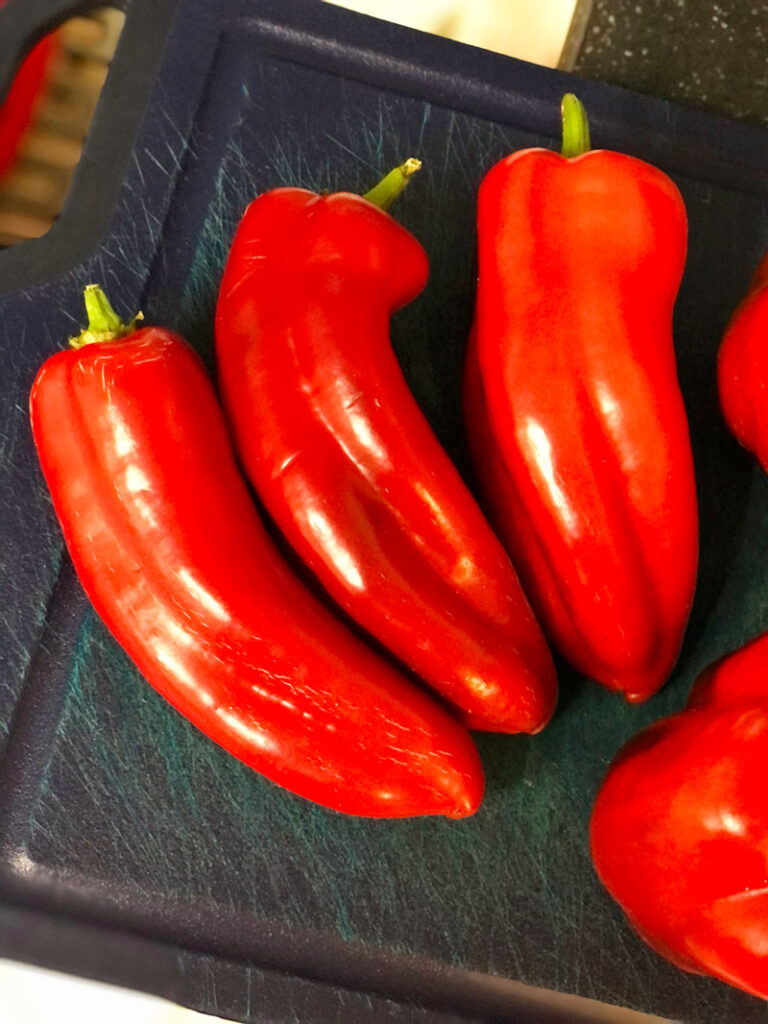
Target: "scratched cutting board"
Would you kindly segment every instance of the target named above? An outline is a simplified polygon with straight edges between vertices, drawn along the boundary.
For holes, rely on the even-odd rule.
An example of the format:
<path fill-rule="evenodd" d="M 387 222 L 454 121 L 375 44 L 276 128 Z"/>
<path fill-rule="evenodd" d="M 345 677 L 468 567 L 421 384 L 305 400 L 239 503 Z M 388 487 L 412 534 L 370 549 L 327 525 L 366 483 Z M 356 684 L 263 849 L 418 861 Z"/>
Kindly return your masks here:
<path fill-rule="evenodd" d="M 768 479 L 727 435 L 717 412 L 713 367 L 721 330 L 768 238 L 768 135 L 752 128 L 364 18 L 308 0 L 134 1 L 67 208 L 50 235 L 0 256 L 0 952 L 161 991 L 199 1008 L 253 1021 L 421 1021 L 481 1019 L 516 1020 L 521 1005 L 507 979 L 698 1023 L 768 1021 L 767 1006 L 719 983 L 680 973 L 637 940 L 593 875 L 585 835 L 592 799 L 611 757 L 630 734 L 682 705 L 694 675 L 709 661 L 768 627 Z M 461 365 L 473 301 L 475 192 L 482 175 L 499 157 L 522 146 L 557 146 L 559 97 L 573 88 L 591 114 L 594 144 L 647 158 L 672 174 L 684 194 L 690 218 L 690 253 L 676 317 L 679 369 L 694 441 L 702 516 L 702 559 L 697 601 L 678 671 L 661 695 L 634 709 L 562 668 L 560 708 L 548 729 L 536 738 L 478 737 L 489 785 L 482 809 L 470 820 L 363 821 L 337 816 L 281 791 L 229 757 L 186 723 L 144 682 L 89 608 L 66 555 L 34 454 L 26 414 L 27 394 L 36 369 L 80 324 L 82 286 L 99 280 L 123 314 L 136 309 L 185 333 L 211 365 L 211 326 L 219 277 L 238 217 L 253 195 L 280 184 L 363 191 L 405 156 L 419 156 L 425 164 L 394 211 L 430 253 L 431 277 L 426 292 L 393 321 L 394 342 L 412 387 L 442 441 L 471 481 L 458 412 Z M 7 67 L 24 33 L 0 25 L 0 68 Z M 59 0 L 29 5 L 52 16 L 73 6 Z M 566 1020 L 553 1010 L 535 1019 Z"/>

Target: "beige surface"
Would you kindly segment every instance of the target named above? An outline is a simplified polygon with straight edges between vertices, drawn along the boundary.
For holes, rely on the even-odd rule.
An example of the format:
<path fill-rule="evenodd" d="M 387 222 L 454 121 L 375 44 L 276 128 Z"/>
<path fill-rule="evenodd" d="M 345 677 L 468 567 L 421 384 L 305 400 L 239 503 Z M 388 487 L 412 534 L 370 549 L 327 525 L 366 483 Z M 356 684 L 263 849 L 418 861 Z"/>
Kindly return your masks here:
<path fill-rule="evenodd" d="M 221 1020 L 221 1018 L 196 1013 L 179 1007 L 165 1000 L 113 986 L 86 980 L 5 960 L 0 960 L 0 1021 L 4 1024 L 50 1024 L 55 1021 L 62 1021 L 68 1024 L 204 1024 Z"/>
<path fill-rule="evenodd" d="M 337 5 L 513 56 L 552 67 L 558 64 L 577 0 L 329 0 Z"/>

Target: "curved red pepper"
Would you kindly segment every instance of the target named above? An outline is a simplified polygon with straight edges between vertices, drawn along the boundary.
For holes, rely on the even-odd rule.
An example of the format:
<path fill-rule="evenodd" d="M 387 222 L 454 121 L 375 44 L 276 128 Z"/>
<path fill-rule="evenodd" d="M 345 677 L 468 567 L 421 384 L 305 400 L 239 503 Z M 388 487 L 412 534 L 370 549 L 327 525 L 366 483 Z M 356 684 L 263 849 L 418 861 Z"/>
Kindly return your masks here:
<path fill-rule="evenodd" d="M 45 37 L 34 46 L 19 68 L 0 106 L 0 177 L 10 170 L 17 158 L 20 145 L 31 122 L 47 81 L 52 61 L 58 51 L 58 37 L 54 34 Z"/>
<path fill-rule="evenodd" d="M 274 782 L 330 808 L 358 815 L 393 817 L 424 814 L 469 815 L 478 807 L 482 794 L 482 769 L 470 736 L 458 722 L 354 637 L 292 575 L 266 533 L 235 464 L 222 413 L 200 360 L 181 338 L 162 328 L 144 328 L 118 341 L 92 331 L 84 348 L 51 356 L 38 374 L 31 396 L 32 425 L 40 459 L 76 570 L 99 615 L 150 683 L 205 734 Z M 98 307 L 99 292 L 88 297 Z"/>
<path fill-rule="evenodd" d="M 705 671 L 697 682 L 685 712 L 660 721 L 631 740 L 617 756 L 598 794 L 591 821 L 591 843 L 595 867 L 604 885 L 623 908 L 635 930 L 658 952 L 685 970 L 711 975 L 763 998 L 768 998 L 768 665 L 768 633 Z"/>
<path fill-rule="evenodd" d="M 478 197 L 479 270 L 475 330 L 467 367 L 466 412 L 470 442 L 495 525 L 506 544 L 536 613 L 561 651 L 580 670 L 634 702 L 646 699 L 665 682 L 678 656 L 693 597 L 699 546 L 696 495 L 688 426 L 678 385 L 671 333 L 672 310 L 686 255 L 686 215 L 678 190 L 663 173 L 635 158 L 603 150 L 568 158 L 539 148 L 507 156 L 486 175 Z"/>
<path fill-rule="evenodd" d="M 217 353 L 222 393 L 242 462 L 261 499 L 289 541 L 333 597 L 354 618 L 458 708 L 471 728 L 536 732 L 549 720 L 556 698 L 556 681 L 550 656 L 508 558 L 412 397 L 389 342 L 389 318 L 423 289 L 429 269 L 423 248 L 404 228 L 365 198 L 349 194 L 322 195 L 287 187 L 264 194 L 248 207 L 236 235 L 221 287 L 216 323 Z"/>
<path fill-rule="evenodd" d="M 721 407 L 728 426 L 742 445 L 757 456 L 764 469 L 768 472 L 768 404 L 766 398 L 768 391 L 768 254 L 766 252 L 754 275 L 748 293 L 734 313 L 725 331 L 718 358 L 718 383 Z"/>

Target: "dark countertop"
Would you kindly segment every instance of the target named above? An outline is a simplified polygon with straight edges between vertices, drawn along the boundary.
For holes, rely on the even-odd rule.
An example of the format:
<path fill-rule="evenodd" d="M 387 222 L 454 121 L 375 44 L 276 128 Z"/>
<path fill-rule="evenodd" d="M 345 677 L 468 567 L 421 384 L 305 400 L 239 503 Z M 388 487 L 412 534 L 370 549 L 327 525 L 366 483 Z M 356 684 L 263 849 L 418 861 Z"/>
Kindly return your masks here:
<path fill-rule="evenodd" d="M 590 0 L 580 0 L 567 66 L 584 77 L 600 80 L 659 97 L 672 99 L 759 124 L 768 124 L 768 2 L 761 0 Z"/>

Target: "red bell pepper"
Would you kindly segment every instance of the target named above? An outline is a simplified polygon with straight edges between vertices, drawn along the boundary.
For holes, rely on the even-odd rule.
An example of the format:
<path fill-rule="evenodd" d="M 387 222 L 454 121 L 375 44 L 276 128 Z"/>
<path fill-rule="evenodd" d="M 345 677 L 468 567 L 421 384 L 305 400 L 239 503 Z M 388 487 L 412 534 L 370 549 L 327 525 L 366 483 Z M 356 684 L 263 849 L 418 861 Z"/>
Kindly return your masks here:
<path fill-rule="evenodd" d="M 264 504 L 288 540 L 331 595 L 357 621 L 459 709 L 470 727 L 511 732 L 537 732 L 549 720 L 556 698 L 556 680 L 550 655 L 508 558 L 414 400 L 389 342 L 389 316 L 423 290 L 428 274 L 427 257 L 417 240 L 378 206 L 401 188 L 409 166 L 404 164 L 367 197 L 343 193 L 321 196 L 299 188 L 280 188 L 262 195 L 248 207 L 235 237 L 221 286 L 216 321 L 216 346 L 222 395 L 242 464 Z"/>
<path fill-rule="evenodd" d="M 58 51 L 58 37 L 53 33 L 39 41 L 28 54 L 19 68 L 5 96 L 0 102 L 0 177 L 4 176 L 16 162 L 21 144 L 27 131 L 30 126 L 48 80 L 52 62 Z"/>
<path fill-rule="evenodd" d="M 493 166 L 480 187 L 478 217 L 479 267 L 475 324 L 467 362 L 465 405 L 470 445 L 494 524 L 507 547 L 535 611 L 556 645 L 578 669 L 633 702 L 645 700 L 663 684 L 677 660 L 694 593 L 698 548 L 696 493 L 688 426 L 677 378 L 671 331 L 673 306 L 683 269 L 686 247 L 686 214 L 678 189 L 662 172 L 637 159 L 611 151 L 590 151 L 586 119 L 576 97 L 564 98 L 564 153 L 535 148 L 515 153 Z"/>
<path fill-rule="evenodd" d="M 97 612 L 149 682 L 199 729 L 234 755 L 278 784 L 328 807 L 351 814 L 384 817 L 436 814 L 460 818 L 475 811 L 482 797 L 482 768 L 469 734 L 457 721 L 349 632 L 292 574 L 268 537 L 237 468 L 214 391 L 199 359 L 181 338 L 166 329 L 123 327 L 97 287 L 85 291 L 91 317 L 90 329 L 74 341 L 78 349 L 53 355 L 38 373 L 31 395 L 31 417 L 38 453 L 75 568 Z"/>
<path fill-rule="evenodd" d="M 721 407 L 728 426 L 742 445 L 757 456 L 764 469 L 768 470 L 768 329 L 768 254 L 766 252 L 755 273 L 747 294 L 734 313 L 725 331 L 718 358 L 718 383 Z"/>
<path fill-rule="evenodd" d="M 768 665 L 768 633 L 708 669 L 698 680 L 684 712 L 660 721 L 631 740 L 617 756 L 597 796 L 591 823 L 591 846 L 596 870 L 604 885 L 623 908 L 633 928 L 658 952 L 685 970 L 713 976 L 763 998 L 768 998 Z"/>

